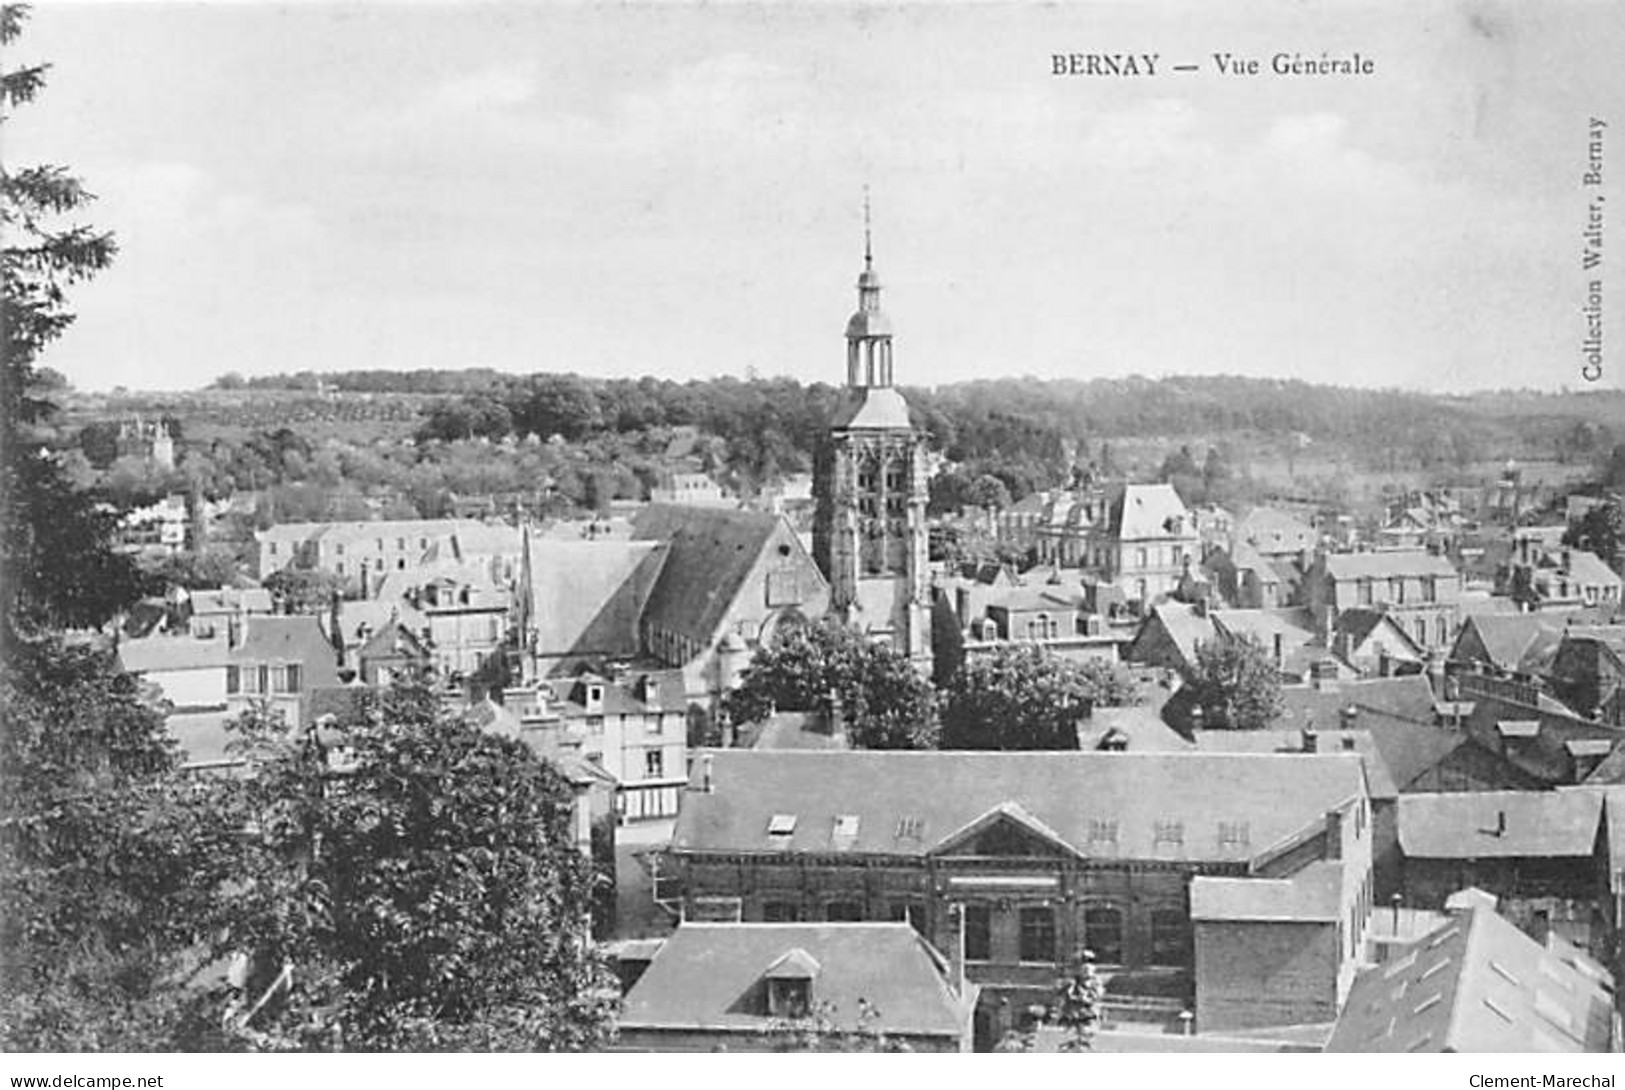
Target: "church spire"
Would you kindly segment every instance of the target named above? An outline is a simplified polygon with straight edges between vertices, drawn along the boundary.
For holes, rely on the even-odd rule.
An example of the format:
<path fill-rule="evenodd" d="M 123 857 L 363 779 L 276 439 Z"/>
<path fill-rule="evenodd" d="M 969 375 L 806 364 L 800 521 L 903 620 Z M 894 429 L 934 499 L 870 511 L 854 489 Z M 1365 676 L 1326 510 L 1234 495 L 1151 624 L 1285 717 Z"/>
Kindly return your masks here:
<path fill-rule="evenodd" d="M 873 265 L 871 209 L 867 185 L 864 194 L 864 267 L 858 279 L 858 309 L 847 323 L 847 386 L 855 388 L 886 387 L 892 384 L 891 327 L 880 308 L 881 283 Z"/>

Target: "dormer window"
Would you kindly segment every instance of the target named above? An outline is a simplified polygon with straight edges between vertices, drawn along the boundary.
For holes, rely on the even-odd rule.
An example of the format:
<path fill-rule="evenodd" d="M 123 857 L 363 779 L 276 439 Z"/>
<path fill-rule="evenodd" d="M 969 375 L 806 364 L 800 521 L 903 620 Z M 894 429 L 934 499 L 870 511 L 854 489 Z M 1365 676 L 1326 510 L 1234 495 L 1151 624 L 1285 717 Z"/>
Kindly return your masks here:
<path fill-rule="evenodd" d="M 776 837 L 788 837 L 793 836 L 797 822 L 797 817 L 793 814 L 774 814 L 770 819 L 768 830 L 768 835 Z"/>
<path fill-rule="evenodd" d="M 604 685 L 590 682 L 585 688 L 585 705 L 588 710 L 594 712 L 602 711 L 604 699 Z"/>
<path fill-rule="evenodd" d="M 770 1016 L 780 1018 L 802 1018 L 808 1015 L 812 1007 L 814 980 L 819 970 L 818 962 L 803 950 L 797 948 L 787 953 L 771 966 L 766 975 L 768 1010 Z"/>

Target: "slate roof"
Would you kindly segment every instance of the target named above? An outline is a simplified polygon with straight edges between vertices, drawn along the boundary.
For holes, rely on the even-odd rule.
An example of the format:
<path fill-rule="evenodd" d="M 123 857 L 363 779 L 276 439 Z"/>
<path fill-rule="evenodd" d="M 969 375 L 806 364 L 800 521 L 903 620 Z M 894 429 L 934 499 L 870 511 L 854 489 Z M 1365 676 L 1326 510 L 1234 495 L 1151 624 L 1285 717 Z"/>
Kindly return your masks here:
<path fill-rule="evenodd" d="M 1365 608 L 1351 608 L 1339 611 L 1333 625 L 1334 645 L 1337 637 L 1347 636 L 1351 652 L 1359 648 L 1386 620 L 1388 632 L 1384 637 L 1385 641 L 1396 634 L 1402 642 L 1402 648 L 1419 657 L 1424 652 L 1398 622 L 1393 622 L 1389 614 L 1381 610 Z"/>
<path fill-rule="evenodd" d="M 951 834 L 1007 803 L 1017 804 L 1084 856 L 1200 862 L 1243 862 L 1321 821 L 1326 813 L 1365 792 L 1360 757 L 1338 754 L 1310 760 L 1299 756 L 1186 753 L 849 751 L 845 752 L 711 750 L 695 759 L 690 791 L 684 797 L 672 843 L 675 850 L 739 852 L 844 852 L 915 856 L 929 855 Z M 832 834 L 837 816 L 857 816 L 859 829 L 850 843 L 836 848 Z M 794 814 L 798 820 L 790 838 L 769 838 L 769 820 L 776 814 Z M 1220 839 L 1220 824 L 1246 828 L 1245 842 Z M 1100 837 L 1100 822 L 1116 823 L 1110 841 Z M 709 766 L 713 790 L 698 790 Z"/>
<path fill-rule="evenodd" d="M 1361 711 L 1381 712 L 1395 719 L 1431 725 L 1437 720 L 1431 684 L 1421 673 L 1391 677 L 1345 681 L 1332 688 L 1287 687 L 1282 689 L 1283 717 L 1300 726 L 1310 716 L 1319 728 L 1339 725 L 1341 710 L 1352 706 Z"/>
<path fill-rule="evenodd" d="M 767 1013 L 766 974 L 795 952 L 800 972 L 813 971 L 812 1002 L 833 1004 L 837 1025 L 855 1024 L 862 1000 L 879 1012 L 874 1029 L 893 1034 L 961 1037 L 968 1014 L 962 1000 L 950 989 L 947 963 L 908 923 L 730 924 L 686 922 L 669 936 L 623 1003 L 619 1024 L 623 1033 L 650 1029 L 760 1032 L 774 1021 Z"/>
<path fill-rule="evenodd" d="M 1421 859 L 1528 858 L 1562 858 L 1589 857 L 1593 852 L 1602 812 L 1603 796 L 1594 791 L 1492 791 L 1401 795 L 1398 805 L 1398 830 L 1400 846 L 1404 856 Z"/>
<path fill-rule="evenodd" d="M 1431 935 L 1392 950 L 1388 962 L 1363 973 L 1356 979 L 1325 1052 L 1608 1052 L 1612 1033 L 1612 980 L 1598 964 L 1558 939 L 1544 948 L 1484 905 L 1457 914 Z"/>
<path fill-rule="evenodd" d="M 770 543 L 776 538 L 804 559 L 807 579 L 821 579 L 783 516 L 768 513 L 675 505 L 649 505 L 634 518 L 634 534 L 639 540 L 665 542 L 670 553 L 650 596 L 644 615 L 646 622 L 709 646 Z"/>
<path fill-rule="evenodd" d="M 189 603 L 194 616 L 221 614 L 230 614 L 240 609 L 249 613 L 271 613 L 273 606 L 270 591 L 261 587 L 239 588 L 230 587 L 217 589 L 195 590 L 190 592 Z"/>
<path fill-rule="evenodd" d="M 1294 541 L 1303 540 L 1313 543 L 1318 536 L 1313 528 L 1290 514 L 1268 506 L 1262 506 L 1253 509 L 1237 523 L 1235 535 L 1239 540 L 1251 542 L 1262 547 L 1291 546 Z M 1274 535 L 1279 535 L 1280 540 L 1276 541 Z"/>
<path fill-rule="evenodd" d="M 304 686 L 308 688 L 338 684 L 336 653 L 323 632 L 317 618 L 311 615 L 283 616 L 251 615 L 244 620 L 240 645 L 230 651 L 230 661 L 234 663 L 298 663 L 304 667 Z"/>
<path fill-rule="evenodd" d="M 1458 573 L 1448 559 L 1423 551 L 1379 552 L 1335 554 L 1327 555 L 1324 560 L 1326 571 L 1335 579 L 1383 578 L 1403 576 L 1424 576 L 1453 577 Z"/>
<path fill-rule="evenodd" d="M 228 662 L 229 648 L 225 638 L 200 639 L 189 636 L 165 636 L 161 635 L 138 639 L 125 639 L 118 646 L 118 657 L 124 670 L 134 673 L 145 673 L 192 670 L 224 669 Z"/>
<path fill-rule="evenodd" d="M 1343 914 L 1340 900 L 1342 868 L 1337 862 L 1316 861 L 1289 879 L 1195 877 L 1190 886 L 1191 919 L 1196 921 L 1338 922 Z"/>
<path fill-rule="evenodd" d="M 1457 647 L 1469 628 L 1473 629 L 1494 666 L 1505 671 L 1536 672 L 1548 664 L 1561 640 L 1565 627 L 1561 616 L 1548 616 L 1537 613 L 1513 614 L 1475 614 L 1467 617 L 1457 641 Z"/>
<path fill-rule="evenodd" d="M 1571 582 L 1586 586 L 1617 586 L 1621 584 L 1621 577 L 1610 569 L 1595 553 L 1580 549 L 1569 549 L 1568 554 L 1568 568 L 1567 575 Z"/>
<path fill-rule="evenodd" d="M 832 734 L 826 716 L 818 712 L 795 711 L 776 713 L 760 724 L 750 725 L 741 731 L 740 743 L 743 747 L 758 750 L 827 750 L 844 748 Z"/>
<path fill-rule="evenodd" d="M 1112 537 L 1121 540 L 1175 539 L 1195 536 L 1194 520 L 1171 484 L 1127 484 L 1113 497 L 1109 510 L 1108 527 Z"/>
<path fill-rule="evenodd" d="M 574 541 L 532 537 L 530 544 L 532 621 L 537 633 L 537 651 L 544 655 L 594 654 L 635 656 L 640 648 L 638 623 L 669 551 L 662 542 L 616 540 Z"/>
<path fill-rule="evenodd" d="M 830 422 L 831 428 L 853 430 L 906 430 L 912 428 L 907 402 L 894 387 L 869 387 L 845 395 L 843 404 L 835 411 Z"/>

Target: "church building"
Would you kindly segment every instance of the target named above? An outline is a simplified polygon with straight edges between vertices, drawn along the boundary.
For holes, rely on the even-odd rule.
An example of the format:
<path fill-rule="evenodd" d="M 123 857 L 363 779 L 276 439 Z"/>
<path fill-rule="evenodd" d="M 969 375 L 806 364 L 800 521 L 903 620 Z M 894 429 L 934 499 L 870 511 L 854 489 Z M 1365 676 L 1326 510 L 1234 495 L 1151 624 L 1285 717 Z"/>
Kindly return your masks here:
<path fill-rule="evenodd" d="M 880 306 L 881 283 L 874 267 L 866 222 L 864 268 L 858 280 L 859 306 L 847 324 L 846 391 L 815 463 L 813 549 L 815 561 L 829 583 L 831 609 L 844 621 L 908 654 L 922 671 L 930 669 L 930 594 L 926 526 L 927 484 L 923 440 L 911 424 L 907 402 L 893 386 L 892 329 Z"/>

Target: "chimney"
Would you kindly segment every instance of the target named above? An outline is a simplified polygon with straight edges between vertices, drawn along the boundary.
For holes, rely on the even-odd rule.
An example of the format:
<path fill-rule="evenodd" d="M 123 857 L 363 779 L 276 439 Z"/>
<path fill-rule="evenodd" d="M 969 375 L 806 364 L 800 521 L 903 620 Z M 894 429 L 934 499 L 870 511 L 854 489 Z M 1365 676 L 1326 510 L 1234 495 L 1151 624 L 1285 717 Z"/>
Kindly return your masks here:
<path fill-rule="evenodd" d="M 838 692 L 831 690 L 829 697 L 829 717 L 831 737 L 837 747 L 842 749 L 849 748 L 846 718 L 844 704 Z"/>
<path fill-rule="evenodd" d="M 1278 670 L 1284 664 L 1284 650 L 1283 635 L 1279 632 L 1272 633 L 1272 650 L 1275 664 Z"/>
<path fill-rule="evenodd" d="M 700 791 L 707 794 L 713 793 L 713 756 L 707 752 L 701 756 L 701 768 Z"/>
<path fill-rule="evenodd" d="M 1564 547 L 1561 552 L 1561 569 L 1564 574 L 1569 574 L 1571 571 L 1572 553 L 1572 549 L 1568 547 Z"/>
<path fill-rule="evenodd" d="M 1318 750 L 1318 733 L 1311 723 L 1305 727 L 1302 733 L 1302 752 L 1306 754 L 1316 754 Z"/>
<path fill-rule="evenodd" d="M 947 906 L 951 925 L 948 947 L 949 973 L 949 984 L 957 996 L 964 996 L 966 981 L 965 930 L 965 906 L 960 903 L 952 903 Z"/>
<path fill-rule="evenodd" d="M 1506 811 L 1503 809 L 1497 811 L 1497 821 L 1496 828 L 1493 834 L 1497 837 L 1505 837 L 1507 830 L 1507 818 Z"/>
<path fill-rule="evenodd" d="M 1346 730 L 1353 730 L 1358 728 L 1359 710 L 1355 704 L 1350 704 L 1341 709 L 1340 714 L 1341 729 Z"/>
<path fill-rule="evenodd" d="M 1339 861 L 1342 857 L 1342 832 L 1343 816 L 1340 810 L 1327 811 L 1326 818 L 1326 826 L 1327 830 L 1325 854 L 1323 858 L 1328 861 Z"/>

